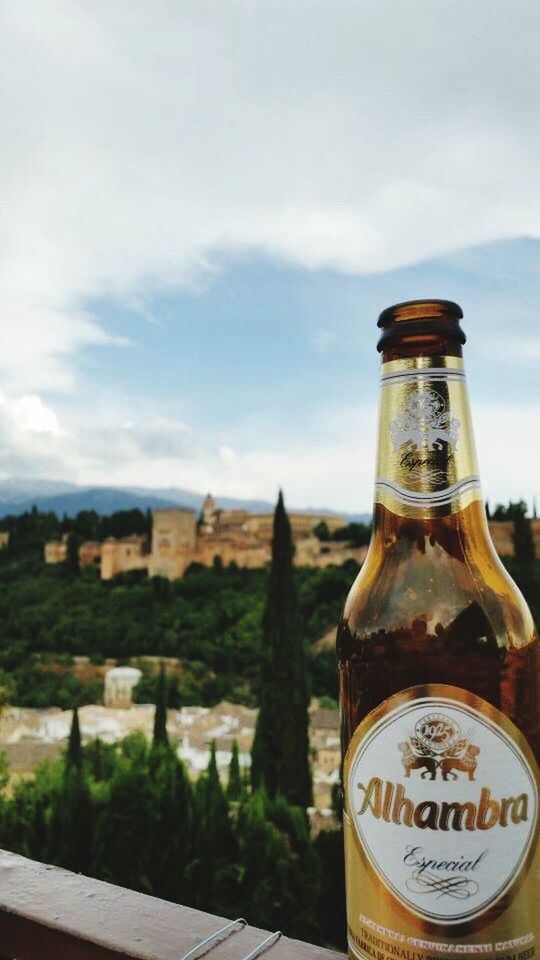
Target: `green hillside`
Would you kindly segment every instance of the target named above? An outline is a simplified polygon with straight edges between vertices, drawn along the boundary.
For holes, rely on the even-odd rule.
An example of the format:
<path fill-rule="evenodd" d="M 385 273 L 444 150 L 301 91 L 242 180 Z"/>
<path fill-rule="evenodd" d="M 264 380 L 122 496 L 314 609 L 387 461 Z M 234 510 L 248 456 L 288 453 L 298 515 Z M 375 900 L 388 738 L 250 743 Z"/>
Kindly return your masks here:
<path fill-rule="evenodd" d="M 96 663 L 109 656 L 122 660 L 146 654 L 181 658 L 181 669 L 170 694 L 174 704 L 213 704 L 225 698 L 252 705 L 257 703 L 261 619 L 267 587 L 267 570 L 192 566 L 181 581 L 170 582 L 161 578 L 149 578 L 139 572 L 120 575 L 111 581 L 101 581 L 95 569 L 78 570 L 76 564 L 46 565 L 43 560 L 43 542 L 74 524 L 81 534 L 96 520 L 87 516 L 60 524 L 54 515 L 34 512 L 11 520 L 3 526 L 11 531 L 10 545 L 0 553 L 0 684 L 4 698 L 23 706 L 66 706 L 97 700 L 101 694 L 99 683 L 82 684 L 69 673 L 69 661 L 75 655 L 87 655 Z M 312 694 L 336 697 L 336 668 L 333 650 L 314 650 L 314 644 L 337 620 L 345 597 L 358 568 L 350 562 L 341 567 L 297 569 L 301 614 Z M 121 515 L 100 519 L 100 526 L 122 531 L 126 522 Z M 141 514 L 139 526 L 147 519 Z"/>

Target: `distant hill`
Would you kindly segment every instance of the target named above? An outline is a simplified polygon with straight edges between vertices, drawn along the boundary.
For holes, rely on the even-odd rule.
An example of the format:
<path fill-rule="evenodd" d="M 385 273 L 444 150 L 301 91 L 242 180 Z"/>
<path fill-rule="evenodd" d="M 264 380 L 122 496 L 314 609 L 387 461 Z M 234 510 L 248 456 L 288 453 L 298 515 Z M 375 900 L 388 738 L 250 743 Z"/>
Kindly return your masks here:
<path fill-rule="evenodd" d="M 181 488 L 150 488 L 130 487 L 129 492 L 139 496 L 146 497 L 153 496 L 164 499 L 175 505 L 190 507 L 198 511 L 202 506 L 205 495 Z M 269 502 L 261 500 L 245 500 L 214 495 L 217 506 L 223 509 L 245 509 L 251 512 L 267 512 L 273 510 L 274 506 Z"/>
<path fill-rule="evenodd" d="M 73 516 L 82 510 L 94 510 L 101 515 L 106 515 L 122 510 L 137 508 L 142 510 L 181 506 L 191 508 L 198 512 L 204 500 L 204 494 L 179 488 L 155 488 L 85 487 L 61 481 L 24 478 L 9 478 L 0 481 L 0 516 L 17 515 L 36 507 L 42 512 L 52 511 L 59 515 Z M 251 512 L 272 512 L 275 505 L 269 501 L 222 497 L 215 495 L 217 506 L 223 509 L 245 509 Z M 324 507 L 320 508 L 289 506 L 289 510 L 307 513 L 326 513 L 342 516 L 349 521 L 367 522 L 371 519 L 369 514 L 347 514 Z"/>
<path fill-rule="evenodd" d="M 0 517 L 8 515 L 18 515 L 30 510 L 35 506 L 39 511 L 56 513 L 60 517 L 66 515 L 71 517 L 83 510 L 92 510 L 101 515 L 109 515 L 118 511 L 136 508 L 143 510 L 179 506 L 176 503 L 152 496 L 140 496 L 124 490 L 115 488 L 90 488 L 71 493 L 67 493 L 49 496 L 38 496 L 8 504 L 0 502 Z"/>
<path fill-rule="evenodd" d="M 75 484 L 63 481 L 50 480 L 35 478 L 23 478 L 11 477 L 0 480 L 0 505 L 21 503 L 30 499 L 74 492 L 80 489 Z"/>

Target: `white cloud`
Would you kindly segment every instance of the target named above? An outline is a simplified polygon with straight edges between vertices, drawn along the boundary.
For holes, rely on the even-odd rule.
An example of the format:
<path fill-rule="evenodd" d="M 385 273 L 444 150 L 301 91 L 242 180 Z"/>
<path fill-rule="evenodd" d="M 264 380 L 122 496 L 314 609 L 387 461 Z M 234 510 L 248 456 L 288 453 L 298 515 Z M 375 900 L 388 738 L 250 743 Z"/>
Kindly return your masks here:
<path fill-rule="evenodd" d="M 495 502 L 507 503 L 511 499 L 516 500 L 523 498 L 530 504 L 540 488 L 540 463 L 537 452 L 538 425 L 540 421 L 540 403 L 534 402 L 527 406 L 508 399 L 502 399 L 497 402 L 478 406 L 473 412 L 483 490 L 493 506 Z"/>
<path fill-rule="evenodd" d="M 386 269 L 456 247 L 502 237 L 540 233 L 539 127 L 536 121 L 539 63 L 537 48 L 540 8 L 533 0 L 471 4 L 463 0 L 418 0 L 413 4 L 384 0 L 281 4 L 264 0 L 252 5 L 233 0 L 222 5 L 195 0 L 175 5 L 162 0 L 139 3 L 71 0 L 7 0 L 3 30 L 4 103 L 1 114 L 3 137 L 0 177 L 4 193 L 0 234 L 0 376 L 19 390 L 73 389 L 73 354 L 86 345 L 110 342 L 107 334 L 80 309 L 85 299 L 104 293 L 143 305 L 148 284 L 183 283 L 211 266 L 214 249 L 258 249 L 311 268 L 329 266 L 352 272 Z"/>
<path fill-rule="evenodd" d="M 126 465 L 128 469 L 141 460 L 155 461 L 183 461 L 197 455 L 197 445 L 190 429 L 183 422 L 163 417 L 155 417 L 135 423 L 115 423 L 98 424 L 94 429 L 87 432 L 81 430 L 81 471 L 88 467 L 87 458 L 96 465 L 102 476 L 107 476 L 116 464 Z"/>
<path fill-rule="evenodd" d="M 186 424 L 166 417 L 139 417 L 135 426 L 113 411 L 92 418 L 82 399 L 77 423 L 46 397 L 78 388 L 78 356 L 86 347 L 127 343 L 102 328 L 88 309 L 89 300 L 106 294 L 154 323 L 146 294 L 157 287 L 195 282 L 218 267 L 215 251 L 259 250 L 311 269 L 330 267 L 349 272 L 380 271 L 474 243 L 521 235 L 540 236 L 540 129 L 537 119 L 539 5 L 532 0 L 471 4 L 466 0 L 369 0 L 332 3 L 229 0 L 225 3 L 106 0 L 7 0 L 2 35 L 5 82 L 0 112 L 3 135 L 0 171 L 3 198 L 0 225 L 0 383 L 7 394 L 0 404 L 0 467 L 16 474 L 60 475 L 86 482 L 173 484 L 239 495 L 272 497 L 281 482 L 291 502 L 364 509 L 371 499 L 375 441 L 358 440 L 375 417 L 374 409 L 333 411 L 321 434 L 309 442 L 284 434 L 274 446 L 267 435 L 240 442 L 234 431 L 220 445 L 201 447 Z M 479 411 L 477 421 L 485 486 L 492 499 L 531 494 L 540 479 L 529 454 L 540 410 L 516 406 Z M 331 330 L 314 330 L 311 347 L 323 353 L 331 344 Z"/>
<path fill-rule="evenodd" d="M 24 395 L 13 399 L 0 394 L 0 472 L 17 476 L 41 476 L 54 477 L 60 474 L 73 479 L 73 440 L 66 431 L 62 429 L 55 411 L 44 403 L 38 395 Z"/>
<path fill-rule="evenodd" d="M 152 469 L 157 462 L 163 478 L 187 460 L 195 463 L 200 454 L 190 428 L 179 421 L 162 417 L 144 419 L 136 424 L 116 421 L 111 418 L 106 422 L 62 423 L 55 410 L 36 395 L 25 395 L 12 399 L 0 395 L 0 472 L 16 476 L 33 476 L 49 478 L 66 477 L 75 482 L 106 484 L 115 482 L 114 477 L 121 471 L 126 485 L 133 485 L 135 475 L 132 471 L 145 463 Z"/>
<path fill-rule="evenodd" d="M 221 462 L 226 466 L 232 465 L 236 463 L 238 458 L 236 453 L 233 448 L 227 445 L 221 445 L 218 452 Z"/>
<path fill-rule="evenodd" d="M 45 405 L 41 398 L 35 395 L 26 395 L 12 402 L 11 409 L 14 421 L 21 431 L 56 436 L 60 433 L 58 418 L 53 410 Z"/>
<path fill-rule="evenodd" d="M 320 424 L 320 432 L 311 440 L 300 445 L 296 437 L 284 437 L 279 445 L 271 440 L 263 446 L 254 441 L 244 453 L 238 453 L 233 464 L 213 468 L 203 459 L 192 472 L 192 464 L 186 464 L 190 480 L 198 490 L 209 488 L 224 495 L 273 499 L 278 486 L 283 486 L 289 505 L 312 506 L 327 506 L 352 512 L 369 510 L 372 502 L 375 465 L 377 411 L 375 403 L 330 410 Z M 540 488 L 540 463 L 532 445 L 540 423 L 540 405 L 532 403 L 528 408 L 515 402 L 501 402 L 475 405 L 472 412 L 483 490 L 492 503 L 524 498 L 530 503 Z"/>
<path fill-rule="evenodd" d="M 26 389 L 59 392 L 72 391 L 77 381 L 75 362 L 76 355 L 83 347 L 110 344 L 123 345 L 126 341 L 109 335 L 94 322 L 80 313 L 76 308 L 64 309 L 49 306 L 46 299 L 40 299 L 37 294 L 34 302 L 30 301 L 29 296 L 21 282 L 21 293 L 7 300 L 2 296 L 0 280 L 0 382 L 6 389 L 15 394 Z M 27 270 L 31 275 L 31 264 Z"/>
<path fill-rule="evenodd" d="M 105 425 L 94 424 L 75 430 L 60 420 L 55 411 L 36 396 L 24 396 L 12 401 L 0 396 L 0 472 L 17 476 L 64 477 L 82 484 L 162 487 L 174 486 L 233 497 L 275 499 L 278 488 L 283 487 L 289 507 L 325 507 L 351 512 L 370 510 L 373 489 L 377 412 L 375 403 L 331 409 L 318 419 L 317 430 L 301 442 L 283 427 L 278 437 L 270 430 L 256 436 L 243 436 L 234 447 L 224 443 L 215 448 L 198 441 L 189 427 L 177 420 L 153 417 L 136 424 L 112 419 Z M 515 403 L 500 402 L 474 406 L 473 415 L 484 492 L 492 504 L 522 497 L 530 503 L 540 486 L 540 463 L 531 454 L 531 439 L 535 437 L 540 419 L 540 405 L 534 404 L 527 408 Z"/>

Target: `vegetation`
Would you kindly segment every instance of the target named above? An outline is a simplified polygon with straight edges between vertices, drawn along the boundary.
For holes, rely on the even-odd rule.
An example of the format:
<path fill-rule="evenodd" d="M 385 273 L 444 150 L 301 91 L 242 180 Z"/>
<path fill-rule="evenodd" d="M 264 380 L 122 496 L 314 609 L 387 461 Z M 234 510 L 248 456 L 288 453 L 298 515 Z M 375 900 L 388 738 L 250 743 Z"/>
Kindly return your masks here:
<path fill-rule="evenodd" d="M 322 886 L 334 872 L 339 840 L 313 843 L 302 809 L 288 804 L 280 794 L 271 799 L 262 787 L 250 794 L 238 782 L 230 799 L 218 776 L 213 748 L 207 771 L 193 784 L 172 748 L 158 741 L 149 746 L 141 734 L 132 734 L 116 747 L 96 741 L 77 748 L 79 734 L 73 731 L 65 757 L 39 766 L 34 779 L 22 779 L 8 792 L 0 793 L 0 846 L 29 857 L 54 864 L 136 890 L 233 918 L 242 914 L 254 925 L 283 930 L 287 935 L 344 947 L 344 931 L 333 913 L 336 890 L 329 905 L 321 901 Z M 5 765 L 0 756 L 0 786 L 6 782 Z"/>
<path fill-rule="evenodd" d="M 154 717 L 153 740 L 154 745 L 169 746 L 168 734 L 166 726 L 167 718 L 167 684 L 163 662 L 160 665 L 157 687 L 156 702 L 156 707 Z"/>
<path fill-rule="evenodd" d="M 293 566 L 293 545 L 290 525 L 280 491 L 274 518 L 272 556 L 267 599 L 263 619 L 263 633 L 259 695 L 259 709 L 253 746 L 251 774 L 253 787 L 264 786 L 272 798 L 279 792 L 290 802 L 305 808 L 312 803 L 312 789 L 308 755 L 309 751 L 308 720 L 309 693 L 307 683 L 304 648 L 299 617 L 295 573 Z"/>
<path fill-rule="evenodd" d="M 514 549 L 514 557 L 516 562 L 522 565 L 529 565 L 534 561 L 535 555 L 535 545 L 532 530 L 531 522 L 527 515 L 527 506 L 522 500 L 516 507 L 513 520 L 513 533 L 512 537 Z"/>
<path fill-rule="evenodd" d="M 229 800 L 238 801 L 244 796 L 245 792 L 240 768 L 238 743 L 235 738 L 233 742 L 232 747 L 227 788 L 227 796 Z"/>
<path fill-rule="evenodd" d="M 74 517 L 63 516 L 60 520 L 54 512 L 44 513 L 34 509 L 22 515 L 4 517 L 1 521 L 2 529 L 10 532 L 10 546 L 20 551 L 35 547 L 41 548 L 46 540 L 60 539 L 64 534 L 71 535 L 80 542 L 87 540 L 101 541 L 109 537 L 119 538 L 134 535 L 145 535 L 150 536 L 152 519 L 150 510 L 143 512 L 137 508 L 115 512 L 108 516 L 102 516 L 92 510 L 81 511 Z"/>
<path fill-rule="evenodd" d="M 157 654 L 181 659 L 181 669 L 168 688 L 169 707 L 190 704 L 213 705 L 224 698 L 254 706 L 257 702 L 262 638 L 261 627 L 269 578 L 268 570 L 192 566 L 181 581 L 170 582 L 159 577 L 148 579 L 138 571 L 103 582 L 92 567 L 76 572 L 71 563 L 46 565 L 43 560 L 43 541 L 58 534 L 58 521 L 54 515 L 35 512 L 2 521 L 2 527 L 11 531 L 10 545 L 0 552 L 0 696 L 22 706 L 59 706 L 65 709 L 102 699 L 101 681 L 83 684 L 71 674 L 70 657 L 88 655 L 93 663 L 102 663 L 105 656 L 126 660 L 132 657 Z M 295 570 L 299 624 L 306 651 L 309 689 L 315 695 L 337 696 L 334 651 L 316 651 L 313 645 L 338 618 L 343 601 L 358 568 L 351 560 L 342 566 L 323 569 L 303 568 Z M 144 676 L 136 695 L 139 702 L 154 700 L 153 678 Z M 89 530 L 90 520 L 79 523 L 80 515 L 71 522 Z"/>
<path fill-rule="evenodd" d="M 517 516 L 521 515 L 526 516 L 528 511 L 528 507 L 525 501 L 522 500 L 514 502 L 509 502 L 507 506 L 499 503 L 492 511 L 486 503 L 486 513 L 489 519 L 497 521 L 514 521 Z"/>
<path fill-rule="evenodd" d="M 338 568 L 293 570 L 290 530 L 281 499 L 276 516 L 274 563 L 270 571 L 192 565 L 183 579 L 173 583 L 135 573 L 104 583 L 93 569 L 79 569 L 77 548 L 82 539 L 103 537 L 105 520 L 88 513 L 69 521 L 35 511 L 2 524 L 12 533 L 9 547 L 0 553 L 0 698 L 25 705 L 70 707 L 101 698 L 100 682 L 83 683 L 71 674 L 74 655 L 86 655 L 97 665 L 109 655 L 123 660 L 145 654 L 178 657 L 181 665 L 173 677 L 143 675 L 136 698 L 157 703 L 152 745 L 137 733 L 114 747 L 97 741 L 82 746 L 77 709 L 63 758 L 38 768 L 34 778 L 8 783 L 7 763 L 0 755 L 0 845 L 25 855 L 232 918 L 249 910 L 250 923 L 283 929 L 288 935 L 343 947 L 343 894 L 338 881 L 332 895 L 342 898 L 336 915 L 323 908 L 324 878 L 340 872 L 341 839 L 313 842 L 304 810 L 311 797 L 308 760 L 307 707 L 310 690 L 335 703 L 336 687 L 334 650 L 316 651 L 314 644 L 337 618 L 345 595 L 358 569 L 353 562 Z M 237 744 L 233 745 L 227 787 L 220 783 L 213 744 L 207 771 L 192 784 L 167 737 L 166 707 L 192 703 L 213 704 L 225 697 L 255 705 L 268 678 L 260 670 L 264 650 L 283 680 L 283 707 L 295 701 L 290 724 L 282 725 L 278 777 L 269 791 L 264 784 L 251 791 L 243 778 Z M 47 567 L 42 559 L 43 541 L 68 533 L 66 563 Z M 107 531 L 116 536 L 133 531 L 117 523 Z M 284 757 L 290 749 L 295 761 L 287 767 Z"/>
<path fill-rule="evenodd" d="M 363 523 L 353 522 L 337 529 L 331 533 L 326 522 L 321 520 L 314 528 L 313 532 L 321 542 L 337 541 L 346 542 L 352 546 L 357 547 L 368 545 L 371 537 L 371 526 Z"/>

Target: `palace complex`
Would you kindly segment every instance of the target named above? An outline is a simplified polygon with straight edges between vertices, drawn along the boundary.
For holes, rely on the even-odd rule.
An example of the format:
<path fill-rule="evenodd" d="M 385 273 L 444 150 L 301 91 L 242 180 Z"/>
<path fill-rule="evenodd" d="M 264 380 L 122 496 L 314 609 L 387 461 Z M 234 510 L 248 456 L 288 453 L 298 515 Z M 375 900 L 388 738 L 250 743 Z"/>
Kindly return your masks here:
<path fill-rule="evenodd" d="M 99 565 L 102 579 L 110 579 L 118 573 L 145 568 L 150 576 L 161 576 L 170 580 L 181 577 L 192 562 L 210 566 L 218 559 L 225 567 L 233 562 L 243 568 L 263 568 L 271 559 L 273 513 L 252 513 L 243 509 L 219 510 L 210 494 L 205 499 L 200 517 L 192 509 L 177 507 L 153 510 L 151 543 L 143 536 L 135 535 L 119 539 L 109 538 L 101 543 L 87 541 L 79 547 L 80 566 Z M 341 563 L 350 558 L 363 562 L 367 547 L 354 547 L 343 541 L 320 541 L 313 530 L 324 522 L 330 534 L 346 525 L 347 520 L 332 514 L 288 513 L 295 546 L 295 562 L 299 565 L 324 566 Z M 67 558 L 67 539 L 65 535 L 62 540 L 45 543 L 44 554 L 46 563 L 61 563 Z"/>
<path fill-rule="evenodd" d="M 149 576 L 160 576 L 172 580 L 182 577 L 188 566 L 194 562 L 209 566 L 218 560 L 225 566 L 233 562 L 243 568 L 263 568 L 271 559 L 273 513 L 252 513 L 244 509 L 218 510 L 212 495 L 205 498 L 200 518 L 193 509 L 178 507 L 153 510 L 151 543 L 145 536 L 133 535 L 119 539 L 110 537 L 101 543 L 90 541 L 82 543 L 79 548 L 80 566 L 99 565 L 102 579 L 110 579 L 119 573 L 140 569 L 147 570 Z M 343 540 L 321 540 L 313 533 L 318 524 L 325 523 L 330 535 L 348 523 L 344 518 L 334 515 L 293 512 L 289 516 L 295 547 L 295 564 L 321 567 L 354 559 L 361 564 L 368 550 L 365 546 L 355 547 Z M 499 555 L 513 555 L 512 535 L 513 525 L 510 521 L 489 521 L 490 531 Z M 44 554 L 46 563 L 62 563 L 67 557 L 67 534 L 62 540 L 45 543 Z M 538 554 L 540 554 L 540 520 L 533 520 L 532 525 Z"/>

